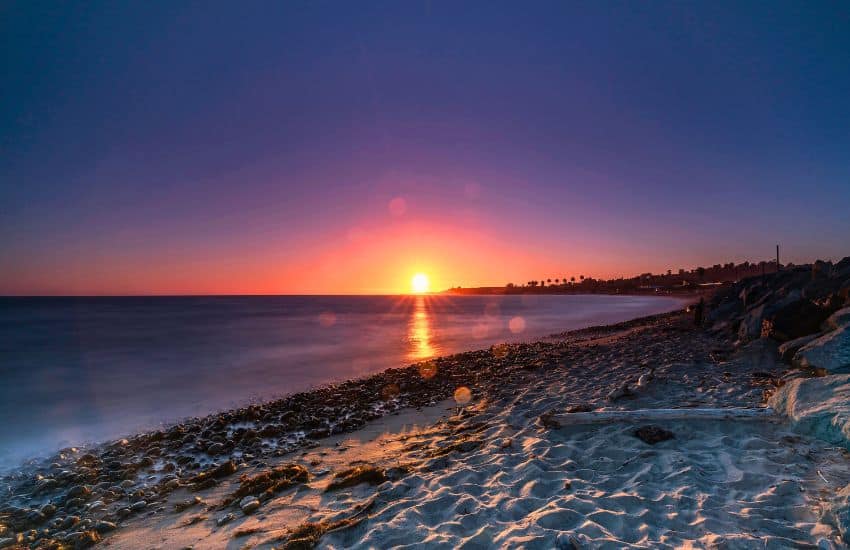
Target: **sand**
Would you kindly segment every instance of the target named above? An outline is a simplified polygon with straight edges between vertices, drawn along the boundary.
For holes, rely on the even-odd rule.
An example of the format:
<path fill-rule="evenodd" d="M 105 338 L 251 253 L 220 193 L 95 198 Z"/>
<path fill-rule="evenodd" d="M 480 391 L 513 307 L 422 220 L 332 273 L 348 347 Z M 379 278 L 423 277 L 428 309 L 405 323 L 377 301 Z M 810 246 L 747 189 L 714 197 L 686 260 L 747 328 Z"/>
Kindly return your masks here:
<path fill-rule="evenodd" d="M 306 522 L 337 527 L 314 541 L 322 548 L 819 548 L 844 547 L 827 511 L 837 491 L 850 481 L 846 450 L 795 431 L 792 424 L 777 415 L 751 421 L 665 421 L 658 424 L 675 437 L 651 445 L 635 437 L 636 424 L 628 422 L 560 426 L 552 419 L 571 410 L 620 410 L 670 408 L 762 407 L 783 377 L 792 376 L 775 359 L 775 348 L 761 340 L 735 353 L 730 342 L 690 327 L 685 317 L 671 317 L 664 320 L 560 335 L 555 340 L 568 343 L 560 357 L 549 356 L 545 365 L 528 371 L 521 364 L 473 395 L 463 408 L 451 400 L 418 409 L 407 409 L 373 421 L 357 432 L 325 438 L 317 448 L 287 454 L 268 464 L 299 463 L 311 471 L 311 480 L 276 494 L 250 515 L 219 504 L 240 485 L 236 475 L 211 489 L 193 494 L 181 488 L 169 496 L 169 510 L 131 519 L 105 539 L 112 548 L 295 548 L 293 534 Z M 326 492 L 334 474 L 361 463 L 387 472 L 387 481 Z M 198 494 L 203 502 L 177 514 L 170 505 Z M 235 519 L 219 527 L 217 520 L 231 512 Z M 264 468 L 244 466 L 240 473 L 255 474 Z"/>

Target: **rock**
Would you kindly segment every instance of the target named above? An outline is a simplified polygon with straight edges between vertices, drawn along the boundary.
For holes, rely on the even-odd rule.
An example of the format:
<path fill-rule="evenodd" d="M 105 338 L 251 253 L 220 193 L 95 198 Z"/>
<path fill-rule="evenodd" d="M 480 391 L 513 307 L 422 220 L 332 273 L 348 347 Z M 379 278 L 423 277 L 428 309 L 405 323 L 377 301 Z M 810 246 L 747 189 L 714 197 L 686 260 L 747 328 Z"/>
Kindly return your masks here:
<path fill-rule="evenodd" d="M 255 497 L 249 495 L 244 498 L 239 502 L 239 506 L 243 513 L 247 515 L 252 513 L 257 510 L 260 506 L 260 501 Z"/>
<path fill-rule="evenodd" d="M 87 453 L 77 458 L 77 465 L 91 467 L 95 465 L 99 462 L 98 458 L 93 454 Z"/>
<path fill-rule="evenodd" d="M 672 439 L 676 436 L 672 432 L 655 425 L 646 425 L 636 429 L 633 433 L 634 436 L 646 443 L 651 445 L 668 440 Z"/>
<path fill-rule="evenodd" d="M 221 517 L 216 520 L 216 524 L 219 526 L 222 526 L 229 522 L 234 520 L 235 519 L 235 515 L 233 513 L 229 513 Z"/>
<path fill-rule="evenodd" d="M 74 532 L 67 535 L 65 541 L 73 544 L 75 549 L 87 548 L 96 544 L 102 540 L 100 535 L 97 531 L 91 530 L 86 531 Z"/>
<path fill-rule="evenodd" d="M 823 328 L 825 330 L 834 330 L 846 325 L 850 325 L 850 306 L 837 310 L 824 321 Z"/>
<path fill-rule="evenodd" d="M 83 498 L 87 497 L 91 495 L 91 489 L 83 485 L 77 485 L 70 488 L 67 493 L 67 498 Z"/>
<path fill-rule="evenodd" d="M 740 323 L 738 333 L 738 338 L 742 341 L 746 342 L 756 337 L 760 334 L 765 313 L 765 305 L 760 305 L 760 306 L 753 308 L 749 311 L 747 313 Z"/>
<path fill-rule="evenodd" d="M 207 448 L 206 452 L 211 455 L 215 456 L 221 454 L 225 451 L 225 445 L 222 443 L 214 443 Z"/>
<path fill-rule="evenodd" d="M 549 411 L 541 415 L 537 418 L 540 424 L 544 429 L 557 429 L 561 427 L 560 423 L 554 419 L 554 411 Z"/>
<path fill-rule="evenodd" d="M 609 401 L 615 401 L 622 398 L 631 397 L 634 395 L 629 387 L 628 383 L 624 383 L 623 385 L 613 390 L 606 396 Z"/>
<path fill-rule="evenodd" d="M 111 522 L 102 520 L 96 522 L 94 526 L 94 530 L 100 533 L 105 533 L 116 529 L 117 525 Z"/>
<path fill-rule="evenodd" d="M 61 529 L 66 530 L 80 523 L 80 517 L 73 515 L 71 516 L 67 516 L 64 520 L 60 526 Z"/>
<path fill-rule="evenodd" d="M 814 378 L 803 378 L 792 380 L 777 390 L 767 404 L 778 413 L 787 416 L 792 422 L 796 430 L 831 443 L 846 446 L 850 441 L 850 374 L 840 374 Z"/>
<path fill-rule="evenodd" d="M 181 512 L 193 506 L 200 504 L 203 501 L 200 497 L 196 496 L 194 497 L 174 504 L 174 512 Z"/>
<path fill-rule="evenodd" d="M 809 300 L 798 300 L 779 309 L 768 318 L 763 320 L 761 336 L 771 338 L 779 342 L 784 342 L 819 332 L 820 326 L 829 315 L 829 310 L 820 307 Z"/>
<path fill-rule="evenodd" d="M 842 281 L 835 279 L 824 279 L 826 278 L 813 280 L 805 285 L 802 290 L 803 297 L 812 300 L 819 300 L 825 298 L 829 295 L 838 291 L 842 285 Z"/>
<path fill-rule="evenodd" d="M 779 346 L 778 352 L 782 360 L 788 363 L 790 363 L 797 351 L 820 336 L 820 334 L 812 334 L 788 341 Z"/>
<path fill-rule="evenodd" d="M 806 368 L 820 368 L 832 373 L 840 373 L 850 371 L 850 325 L 846 325 L 819 337 L 799 349 L 794 357 L 793 362 L 799 366 Z"/>
<path fill-rule="evenodd" d="M 132 511 L 137 512 L 142 510 L 146 508 L 147 506 L 147 502 L 143 500 L 141 500 L 134 503 L 130 507 Z"/>
<path fill-rule="evenodd" d="M 749 309 L 739 325 L 738 337 L 740 341 L 747 342 L 761 336 L 763 321 L 779 310 L 800 299 L 800 292 L 797 290 L 792 290 L 785 296 L 781 298 L 777 298 L 775 292 L 768 293 L 760 300 L 760 304 Z"/>
<path fill-rule="evenodd" d="M 648 386 L 655 378 L 654 373 L 654 369 L 650 369 L 650 371 L 645 373 L 640 376 L 637 382 L 637 388 L 644 388 Z"/>

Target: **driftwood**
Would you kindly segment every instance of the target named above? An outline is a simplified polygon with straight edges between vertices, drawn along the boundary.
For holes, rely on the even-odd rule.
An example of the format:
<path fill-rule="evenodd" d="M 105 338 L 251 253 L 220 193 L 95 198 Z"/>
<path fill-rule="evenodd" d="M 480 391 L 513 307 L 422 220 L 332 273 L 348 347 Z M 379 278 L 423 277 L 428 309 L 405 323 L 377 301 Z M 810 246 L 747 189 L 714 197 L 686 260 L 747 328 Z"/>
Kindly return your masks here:
<path fill-rule="evenodd" d="M 775 416 L 773 409 L 769 408 L 661 408 L 655 409 L 616 410 L 554 414 L 549 418 L 562 426 L 607 423 L 656 422 L 678 420 L 710 420 L 719 421 L 728 420 L 741 421 L 769 419 Z"/>

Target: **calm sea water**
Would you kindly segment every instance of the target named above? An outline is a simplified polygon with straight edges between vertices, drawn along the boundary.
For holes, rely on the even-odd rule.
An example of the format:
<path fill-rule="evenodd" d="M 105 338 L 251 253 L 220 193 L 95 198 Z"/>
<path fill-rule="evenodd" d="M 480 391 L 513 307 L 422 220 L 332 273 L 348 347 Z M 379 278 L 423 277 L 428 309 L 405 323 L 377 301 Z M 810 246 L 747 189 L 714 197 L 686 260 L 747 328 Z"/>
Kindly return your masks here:
<path fill-rule="evenodd" d="M 45 298 L 0 298 L 0 465 L 8 466 L 28 457 L 70 445 L 118 437 L 167 422 L 310 388 L 319 384 L 361 376 L 434 356 L 486 347 L 496 342 L 526 340 L 565 330 L 610 323 L 675 309 L 681 302 L 670 297 L 552 296 L 480 296 L 354 297 L 350 296 Z"/>

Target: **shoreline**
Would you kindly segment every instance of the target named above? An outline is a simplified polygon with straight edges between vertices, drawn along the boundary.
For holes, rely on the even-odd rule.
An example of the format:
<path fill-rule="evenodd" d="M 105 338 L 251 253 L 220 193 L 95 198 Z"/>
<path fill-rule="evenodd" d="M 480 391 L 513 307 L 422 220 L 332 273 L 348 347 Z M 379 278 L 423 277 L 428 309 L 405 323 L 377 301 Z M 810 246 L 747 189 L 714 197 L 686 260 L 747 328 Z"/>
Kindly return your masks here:
<path fill-rule="evenodd" d="M 509 344 L 440 358 L 258 404 L 190 420 L 155 432 L 145 433 L 85 450 L 62 452 L 52 464 L 31 465 L 28 472 L 2 478 L 12 496 L 0 511 L 0 523 L 35 540 L 69 541 L 83 546 L 105 538 L 113 547 L 132 548 L 134 541 L 147 540 L 151 545 L 215 547 L 229 545 L 231 541 L 275 548 L 280 542 L 286 547 L 299 535 L 298 526 L 306 523 L 333 527 L 320 532 L 336 545 L 389 545 L 381 517 L 395 506 L 391 502 L 376 503 L 413 479 L 452 477 L 464 460 L 483 460 L 483 455 L 505 454 L 504 461 L 516 460 L 514 440 L 533 431 L 533 439 L 559 438 L 547 414 L 577 408 L 577 410 L 622 409 L 660 401 L 684 408 L 714 403 L 722 406 L 761 406 L 786 369 L 753 356 L 744 360 L 731 358 L 735 354 L 730 340 L 696 329 L 682 310 L 554 335 L 536 342 Z M 365 458 L 376 469 L 374 485 L 358 485 L 332 494 L 325 490 L 345 466 Z M 303 477 L 282 480 L 255 494 L 252 488 L 236 488 L 277 468 L 294 464 Z M 541 520 L 533 527 L 547 543 L 595 540 L 591 533 L 556 534 Z M 627 389 L 653 365 L 654 378 L 666 380 L 658 392 Z M 428 534 L 412 531 L 404 544 L 414 545 Z M 406 503 L 412 509 L 431 498 L 430 492 Z M 555 447 L 571 455 L 569 438 Z M 455 546 L 463 541 L 447 533 L 444 542 Z M 723 377 L 716 373 L 718 364 L 730 363 Z M 715 451 L 701 446 L 693 451 L 701 456 Z M 627 543 L 631 535 L 621 533 L 613 539 Z M 347 461 L 328 461 L 327 456 L 345 456 Z M 611 537 L 616 525 L 602 522 Z M 503 514 L 485 506 L 481 514 Z M 365 533 L 361 521 L 377 527 Z M 369 511 L 357 508 L 372 498 Z M 543 493 L 563 492 L 547 485 Z M 499 536 L 489 530 L 483 540 Z"/>
<path fill-rule="evenodd" d="M 296 361 L 290 364 L 286 355 L 279 356 L 284 368 L 274 368 L 270 373 L 273 384 L 245 383 L 247 379 L 262 380 L 262 373 L 234 380 L 238 387 L 231 390 L 224 388 L 219 391 L 169 390 L 172 386 L 163 388 L 178 406 L 165 403 L 166 407 L 141 409 L 138 405 L 141 398 L 131 396 L 127 404 L 122 405 L 115 401 L 102 407 L 101 420 L 92 421 L 82 420 L 80 425 L 59 423 L 57 430 L 47 424 L 43 433 L 26 424 L 23 414 L 11 414 L 12 418 L 20 421 L 29 429 L 29 433 L 3 439 L 9 444 L 5 451 L 0 448 L 0 476 L 18 469 L 23 465 L 37 463 L 64 449 L 76 447 L 93 448 L 108 442 L 169 428 L 175 425 L 198 421 L 211 416 L 252 406 L 276 402 L 298 394 L 308 394 L 326 387 L 363 380 L 389 369 L 403 369 L 422 361 L 404 356 L 404 342 L 400 342 L 398 357 L 381 350 L 380 360 L 370 361 L 370 368 L 339 368 L 332 366 L 324 374 L 306 376 L 297 372 L 304 365 L 315 365 L 316 361 Z M 477 336 L 463 343 L 451 341 L 435 350 L 439 355 L 434 360 L 455 349 L 470 351 L 485 349 L 493 343 L 506 342 L 525 342 L 547 338 L 550 334 L 548 323 L 540 323 L 525 334 L 512 335 L 503 327 L 505 334 L 486 337 Z M 649 312 L 682 307 L 687 301 L 676 297 L 658 297 L 660 306 L 641 308 Z M 347 349 L 340 348 L 332 352 L 327 362 L 345 364 Z M 60 402 L 65 408 L 82 407 L 87 403 L 70 401 Z M 198 375 L 202 378 L 210 375 L 199 361 Z M 290 370 L 296 371 L 296 379 L 291 382 L 285 377 Z M 122 374 L 115 383 L 125 383 L 132 378 Z M 240 377 L 239 370 L 228 370 L 224 375 Z M 109 375 L 105 369 L 100 368 L 93 376 Z M 125 405 L 139 414 L 123 413 Z M 107 392 L 111 389 L 102 386 L 98 389 L 89 391 Z M 638 314 L 643 312 L 629 313 L 624 306 L 622 316 Z M 592 324 L 595 319 L 588 317 L 583 324 Z M 158 398 L 156 394 L 148 394 L 155 404 Z M 573 322 L 568 317 L 564 324 L 569 327 Z M 77 437 L 65 437 L 65 433 L 72 434 L 76 433 Z M 268 391 L 267 388 L 282 388 L 277 391 Z M 356 360 L 364 362 L 362 354 Z M 355 347 L 354 352 L 363 352 Z"/>

